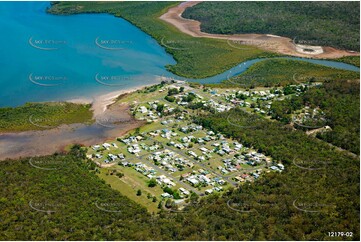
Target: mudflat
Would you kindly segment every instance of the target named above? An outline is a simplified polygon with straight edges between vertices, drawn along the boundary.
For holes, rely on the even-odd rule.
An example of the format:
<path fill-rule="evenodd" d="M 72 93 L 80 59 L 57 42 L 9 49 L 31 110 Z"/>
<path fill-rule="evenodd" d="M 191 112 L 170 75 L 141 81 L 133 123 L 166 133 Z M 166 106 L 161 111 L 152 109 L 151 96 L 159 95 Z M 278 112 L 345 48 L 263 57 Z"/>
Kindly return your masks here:
<path fill-rule="evenodd" d="M 94 123 L 90 125 L 82 124 L 78 124 L 62 125 L 56 128 L 39 131 L 29 131 L 17 133 L 6 133 L 0 134 L 0 160 L 8 158 L 16 159 L 22 157 L 49 155 L 58 152 L 62 152 L 68 146 L 72 144 L 81 144 L 85 146 L 88 146 L 121 136 L 134 129 L 145 124 L 143 121 L 138 121 L 133 118 L 129 112 L 129 105 L 117 102 L 109 105 L 105 111 L 99 115 Z"/>

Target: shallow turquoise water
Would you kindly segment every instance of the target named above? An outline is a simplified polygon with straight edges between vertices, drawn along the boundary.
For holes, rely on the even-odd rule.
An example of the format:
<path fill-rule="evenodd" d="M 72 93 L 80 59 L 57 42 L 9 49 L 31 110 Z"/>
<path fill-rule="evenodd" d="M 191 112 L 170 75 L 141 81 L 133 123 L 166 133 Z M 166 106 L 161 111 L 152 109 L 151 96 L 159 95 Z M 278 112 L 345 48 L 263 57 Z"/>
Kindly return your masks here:
<path fill-rule="evenodd" d="M 0 100 L 0 107 L 21 105 L 26 102 L 64 100 L 79 98 L 90 98 L 96 95 L 122 89 L 125 89 L 158 82 L 160 76 L 172 77 L 184 79 L 166 71 L 165 66 L 176 63 L 172 57 L 152 38 L 125 20 L 104 14 L 88 14 L 65 16 L 57 16 L 46 14 L 45 9 L 49 6 L 49 2 L 0 2 L 0 27 L 1 31 L 0 46 L 1 83 Z M 262 59 L 255 59 L 241 64 L 224 73 L 213 77 L 197 80 L 190 80 L 205 83 L 214 83 L 219 82 L 244 71 L 251 65 Z M 310 62 L 338 68 L 359 71 L 357 67 L 338 62 L 315 60 L 305 60 Z"/>

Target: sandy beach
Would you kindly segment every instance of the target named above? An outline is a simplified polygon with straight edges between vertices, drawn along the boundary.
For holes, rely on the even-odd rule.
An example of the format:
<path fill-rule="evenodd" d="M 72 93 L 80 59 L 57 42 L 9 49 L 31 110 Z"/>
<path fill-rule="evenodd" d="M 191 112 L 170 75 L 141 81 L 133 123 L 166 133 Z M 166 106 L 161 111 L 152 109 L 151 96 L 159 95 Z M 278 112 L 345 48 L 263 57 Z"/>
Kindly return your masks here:
<path fill-rule="evenodd" d="M 232 35 L 212 34 L 202 32 L 200 27 L 201 23 L 195 20 L 182 18 L 182 14 L 186 8 L 191 7 L 201 2 L 199 1 L 192 1 L 190 2 L 184 2 L 170 9 L 160 17 L 160 19 L 174 26 L 179 30 L 184 33 L 194 37 L 222 39 L 228 40 L 230 42 L 242 42 L 248 45 L 253 45 L 265 50 L 268 51 L 280 53 L 286 55 L 290 55 L 299 57 L 318 58 L 339 58 L 345 56 L 359 56 L 359 52 L 351 52 L 330 47 L 324 46 L 303 46 L 294 44 L 292 39 L 286 37 L 271 35 L 273 34 L 236 34 Z M 313 53 L 305 52 L 305 48 L 316 50 Z"/>
<path fill-rule="evenodd" d="M 93 98 L 79 98 L 66 100 L 66 102 L 68 102 L 80 104 L 92 104 L 91 110 L 93 111 L 93 117 L 94 119 L 101 116 L 107 109 L 110 105 L 114 103 L 119 96 L 127 93 L 131 93 L 142 89 L 148 86 L 150 86 L 155 84 L 157 83 L 152 83 L 154 84 L 144 85 L 128 89 L 119 90 L 111 92 L 105 94 L 97 95 Z"/>
<path fill-rule="evenodd" d="M 97 96 L 96 96 L 92 102 L 93 117 L 98 117 L 104 113 L 110 105 L 114 103 L 119 96 L 127 93 L 131 93 L 142 89 L 150 85 L 149 85 L 145 85 L 141 86 L 129 89 L 115 91 L 105 94 Z M 153 85 L 155 84 L 150 84 Z"/>

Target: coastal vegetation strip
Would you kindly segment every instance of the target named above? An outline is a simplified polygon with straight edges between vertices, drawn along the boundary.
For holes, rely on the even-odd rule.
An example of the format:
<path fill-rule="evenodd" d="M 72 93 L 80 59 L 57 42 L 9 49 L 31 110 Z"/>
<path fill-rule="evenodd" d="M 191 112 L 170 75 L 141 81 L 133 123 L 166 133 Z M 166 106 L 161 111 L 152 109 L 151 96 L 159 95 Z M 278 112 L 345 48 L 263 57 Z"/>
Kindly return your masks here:
<path fill-rule="evenodd" d="M 90 104 L 79 104 L 64 102 L 48 102 L 44 103 L 28 103 L 22 106 L 13 108 L 12 107 L 0 108 L 0 132 L 18 132 L 30 130 L 42 130 L 54 128 L 64 124 L 81 123 L 92 123 L 92 113 Z"/>
<path fill-rule="evenodd" d="M 256 63 L 243 73 L 237 76 L 229 78 L 222 83 L 223 84 L 244 87 L 253 87 L 262 86 L 266 87 L 279 86 L 283 86 L 289 84 L 297 84 L 310 81 L 322 82 L 326 80 L 337 80 L 358 79 L 360 74 L 357 72 L 338 69 L 324 66 L 303 61 L 283 59 L 275 59 L 266 60 Z"/>
<path fill-rule="evenodd" d="M 333 59 L 336 61 L 338 61 L 353 65 L 359 67 L 360 67 L 360 56 L 346 56 L 348 57 L 344 57 L 337 59 Z"/>
<path fill-rule="evenodd" d="M 357 2 L 339 2 L 332 4 L 325 2 L 222 2 L 203 2 L 185 10 L 181 17 L 197 20 L 201 22 L 201 31 L 216 34 L 270 34 L 289 37 L 301 45 L 328 46 L 355 51 L 359 51 L 359 34 L 360 25 L 359 21 L 360 15 L 359 11 L 360 4 Z"/>
<path fill-rule="evenodd" d="M 47 12 L 54 14 L 104 13 L 109 13 L 127 20 L 157 40 L 157 42 L 165 48 L 167 52 L 171 54 L 178 63 L 175 65 L 168 65 L 167 69 L 175 74 L 189 78 L 203 78 L 216 75 L 225 71 L 244 61 L 256 58 L 278 56 L 277 54 L 261 50 L 253 46 L 244 46 L 246 49 L 235 48 L 224 40 L 204 38 L 195 38 L 180 32 L 176 28 L 158 18 L 171 7 L 179 3 L 169 2 L 71 2 L 55 2 Z"/>

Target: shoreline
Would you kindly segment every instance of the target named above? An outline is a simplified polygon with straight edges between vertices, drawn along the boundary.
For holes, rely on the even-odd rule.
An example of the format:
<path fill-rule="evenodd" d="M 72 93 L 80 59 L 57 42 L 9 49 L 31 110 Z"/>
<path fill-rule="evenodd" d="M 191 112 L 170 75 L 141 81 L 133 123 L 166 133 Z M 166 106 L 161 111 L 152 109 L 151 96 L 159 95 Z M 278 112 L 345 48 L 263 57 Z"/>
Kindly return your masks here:
<path fill-rule="evenodd" d="M 200 27 L 201 23 L 196 20 L 183 18 L 182 15 L 186 8 L 195 6 L 197 4 L 202 2 L 200 1 L 190 1 L 186 2 L 183 2 L 176 6 L 168 9 L 168 11 L 159 17 L 159 19 L 173 26 L 183 33 L 196 38 L 204 38 L 223 39 L 228 41 L 244 42 L 248 45 L 253 45 L 261 49 L 287 55 L 310 58 L 325 59 L 333 59 L 348 56 L 359 56 L 360 52 L 353 52 L 345 50 L 341 50 L 327 46 L 307 46 L 294 44 L 292 39 L 286 37 L 269 34 L 235 34 L 231 35 L 219 34 L 213 34 L 202 32 Z M 303 50 L 307 47 L 315 50 L 315 53 L 308 53 Z"/>
<path fill-rule="evenodd" d="M 79 104 L 91 104 L 91 109 L 90 109 L 93 113 L 93 118 L 95 119 L 98 117 L 100 117 L 105 113 L 109 106 L 110 106 L 116 102 L 118 97 L 125 94 L 129 94 L 143 89 L 150 86 L 157 84 L 159 82 L 155 82 L 155 83 L 144 85 L 139 86 L 131 88 L 118 90 L 102 94 L 95 95 L 93 98 L 81 98 L 69 99 L 64 102 L 67 102 Z"/>

